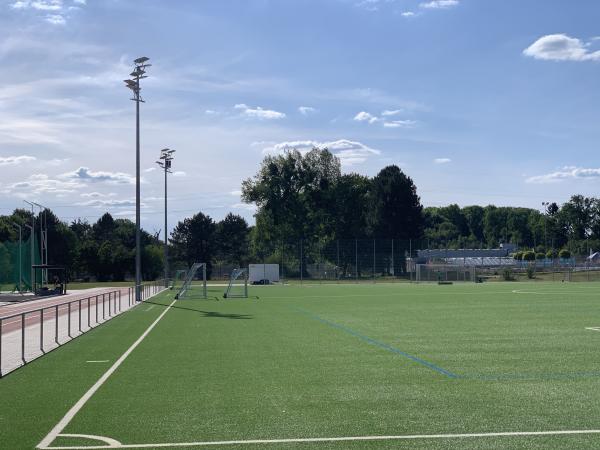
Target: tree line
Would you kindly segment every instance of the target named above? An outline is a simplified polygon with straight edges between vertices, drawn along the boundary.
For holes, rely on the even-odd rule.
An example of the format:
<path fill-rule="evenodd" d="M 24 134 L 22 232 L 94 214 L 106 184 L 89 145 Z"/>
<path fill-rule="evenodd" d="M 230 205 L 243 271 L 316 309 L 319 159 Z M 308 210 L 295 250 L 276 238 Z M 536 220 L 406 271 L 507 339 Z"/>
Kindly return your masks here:
<path fill-rule="evenodd" d="M 335 242 L 358 239 L 392 239 L 411 242 L 412 248 L 493 248 L 504 242 L 517 244 L 521 250 L 553 254 L 565 248 L 574 254 L 585 255 L 589 248 L 600 249 L 600 199 L 575 195 L 565 204 L 549 203 L 542 212 L 532 208 L 485 206 L 467 206 L 423 207 L 413 180 L 394 164 L 385 167 L 372 177 L 353 173 L 343 174 L 339 159 L 326 149 L 314 149 L 304 154 L 294 150 L 264 158 L 255 176 L 242 181 L 242 200 L 256 206 L 255 225 L 250 227 L 243 217 L 230 213 L 220 222 L 200 212 L 177 223 L 169 238 L 171 271 L 187 268 L 195 262 L 209 262 L 209 276 L 213 265 L 244 266 L 252 262 L 280 262 L 284 253 L 296 255 L 300 241 L 309 261 L 318 250 L 330 247 Z M 92 225 L 84 220 L 75 220 L 69 224 L 61 221 L 52 211 L 47 210 L 48 238 L 48 263 L 67 267 L 73 279 L 122 280 L 131 279 L 135 256 L 135 224 L 127 219 L 116 219 L 106 213 Z M 158 236 L 142 230 L 142 267 L 144 279 L 155 279 L 163 274 L 163 245 Z M 17 208 L 10 216 L 0 216 L 0 269 L 7 266 L 8 253 L 2 250 L 2 242 L 18 240 L 18 233 L 12 223 L 31 223 L 32 212 Z M 24 227 L 24 241 L 30 232 Z M 354 251 L 342 245 L 342 252 Z M 401 253 L 409 246 L 399 246 Z"/>

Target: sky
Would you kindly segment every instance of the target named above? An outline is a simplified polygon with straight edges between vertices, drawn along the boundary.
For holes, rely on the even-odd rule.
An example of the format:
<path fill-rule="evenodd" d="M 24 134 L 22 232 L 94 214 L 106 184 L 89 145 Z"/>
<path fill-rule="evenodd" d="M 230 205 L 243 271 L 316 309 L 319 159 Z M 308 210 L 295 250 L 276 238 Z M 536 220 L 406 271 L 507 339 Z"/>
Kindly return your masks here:
<path fill-rule="evenodd" d="M 142 226 L 152 233 L 163 228 L 163 174 L 155 163 L 162 148 L 176 149 L 173 172 L 169 177 L 169 227 L 201 210 L 218 221 L 231 211 L 253 221 L 254 207 L 240 201 L 241 180 L 255 175 L 264 156 L 295 148 L 327 147 L 341 159 L 343 171 L 373 176 L 386 165 L 396 164 L 414 180 L 424 206 L 491 204 L 542 208 L 542 201 L 565 202 L 573 194 L 597 196 L 600 183 L 600 2 L 593 0 L 355 0 L 143 0 L 0 0 L 0 214 L 6 214 L 30 200 L 52 208 L 65 222 L 80 218 L 93 222 L 107 210 L 116 217 L 135 217 L 135 105 L 122 80 L 129 77 L 135 57 L 148 56 L 152 65 L 143 83 L 141 112 Z"/>

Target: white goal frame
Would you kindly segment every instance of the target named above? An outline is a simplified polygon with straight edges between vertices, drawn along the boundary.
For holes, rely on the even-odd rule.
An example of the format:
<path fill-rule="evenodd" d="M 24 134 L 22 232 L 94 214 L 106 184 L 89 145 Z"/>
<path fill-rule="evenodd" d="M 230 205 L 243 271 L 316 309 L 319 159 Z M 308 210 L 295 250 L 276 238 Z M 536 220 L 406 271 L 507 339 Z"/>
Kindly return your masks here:
<path fill-rule="evenodd" d="M 244 268 L 235 268 L 231 273 L 228 285 L 223 295 L 223 298 L 248 298 L 248 269 Z M 243 280 L 243 289 L 241 293 L 235 292 L 235 287 L 241 287 L 241 283 Z"/>
<path fill-rule="evenodd" d="M 186 298 L 187 295 L 190 289 L 194 284 L 194 279 L 199 272 L 201 275 L 201 279 L 202 293 L 201 298 L 207 298 L 206 263 L 194 263 L 191 268 L 187 272 L 182 286 L 176 295 L 175 298 L 180 300 Z"/>
<path fill-rule="evenodd" d="M 475 266 L 470 266 L 446 264 L 416 264 L 416 282 L 477 282 Z"/>

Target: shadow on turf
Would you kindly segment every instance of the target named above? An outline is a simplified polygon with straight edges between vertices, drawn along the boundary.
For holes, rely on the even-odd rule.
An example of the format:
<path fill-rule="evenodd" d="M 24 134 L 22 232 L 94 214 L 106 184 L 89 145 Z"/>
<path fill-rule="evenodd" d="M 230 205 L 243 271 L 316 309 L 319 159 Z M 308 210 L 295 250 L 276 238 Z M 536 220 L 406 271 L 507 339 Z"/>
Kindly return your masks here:
<path fill-rule="evenodd" d="M 253 315 L 239 314 L 227 314 L 211 311 L 206 311 L 190 308 L 183 306 L 178 306 L 174 305 L 170 308 L 177 309 L 186 310 L 195 312 L 200 313 L 207 318 L 219 318 L 240 320 L 244 320 L 253 319 Z M 147 304 L 152 304 L 158 306 L 167 307 L 168 305 L 163 304 L 150 301 L 143 302 Z"/>

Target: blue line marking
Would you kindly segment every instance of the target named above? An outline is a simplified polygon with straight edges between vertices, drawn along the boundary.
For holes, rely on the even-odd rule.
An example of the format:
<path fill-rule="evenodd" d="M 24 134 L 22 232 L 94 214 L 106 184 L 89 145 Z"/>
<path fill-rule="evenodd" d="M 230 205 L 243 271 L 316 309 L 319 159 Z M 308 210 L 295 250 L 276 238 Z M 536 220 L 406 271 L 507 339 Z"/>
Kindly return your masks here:
<path fill-rule="evenodd" d="M 296 307 L 295 309 L 299 312 L 332 327 L 345 332 L 362 340 L 370 344 L 404 357 L 450 378 L 455 379 L 461 378 L 460 376 L 434 364 L 393 347 L 383 342 L 370 338 L 342 325 L 340 325 L 322 318 L 308 311 Z"/>

